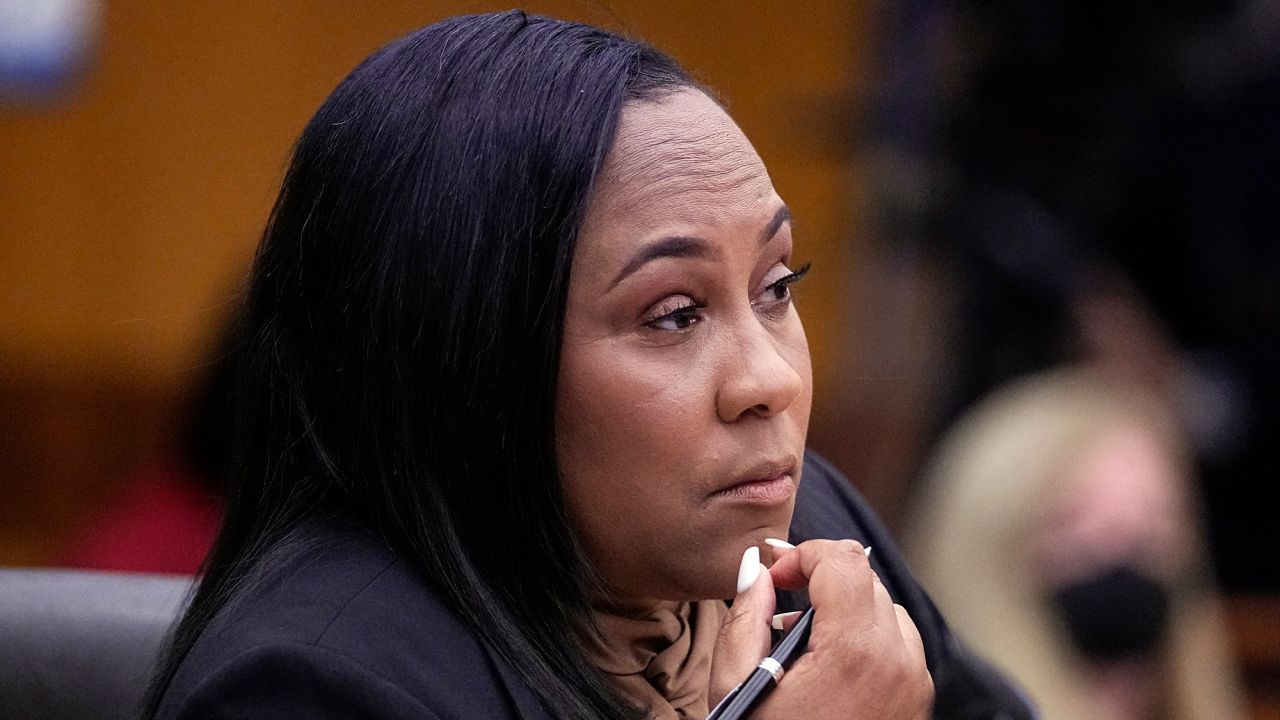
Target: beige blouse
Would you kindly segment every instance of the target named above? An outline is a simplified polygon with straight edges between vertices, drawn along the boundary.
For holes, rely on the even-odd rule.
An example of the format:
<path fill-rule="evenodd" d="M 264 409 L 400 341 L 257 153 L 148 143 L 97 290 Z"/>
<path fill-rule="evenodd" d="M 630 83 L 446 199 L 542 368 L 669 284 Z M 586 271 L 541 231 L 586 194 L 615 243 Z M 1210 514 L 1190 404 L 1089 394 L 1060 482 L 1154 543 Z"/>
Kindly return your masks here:
<path fill-rule="evenodd" d="M 639 706 L 647 707 L 655 720 L 703 720 L 709 712 L 708 689 L 713 649 L 721 622 L 728 609 L 722 600 L 706 600 L 694 602 L 668 602 L 642 608 L 612 607 L 606 610 L 597 609 L 595 617 L 603 638 L 589 643 L 586 649 L 588 659 L 608 676 L 623 695 Z"/>

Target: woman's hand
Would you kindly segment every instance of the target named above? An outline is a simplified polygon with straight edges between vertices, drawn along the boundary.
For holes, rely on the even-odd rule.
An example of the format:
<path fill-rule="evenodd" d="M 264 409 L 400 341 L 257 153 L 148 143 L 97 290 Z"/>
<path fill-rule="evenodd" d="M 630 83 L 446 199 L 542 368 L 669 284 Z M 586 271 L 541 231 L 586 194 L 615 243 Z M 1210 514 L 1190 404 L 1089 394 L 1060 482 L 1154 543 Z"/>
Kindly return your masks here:
<path fill-rule="evenodd" d="M 750 582 L 751 564 L 759 561 L 749 557 L 739 578 L 751 583 L 744 590 L 742 585 L 718 636 L 711 674 L 710 697 L 712 706 L 748 675 L 770 650 L 770 627 L 775 606 L 773 588 L 795 589 L 807 586 L 815 612 L 808 648 L 787 670 L 778 685 L 751 716 L 760 720 L 774 718 L 920 720 L 929 717 L 933 701 L 933 683 L 926 666 L 921 636 L 903 607 L 895 604 L 871 568 L 860 544 L 854 541 L 813 540 L 792 549 L 774 550 L 776 561 Z"/>

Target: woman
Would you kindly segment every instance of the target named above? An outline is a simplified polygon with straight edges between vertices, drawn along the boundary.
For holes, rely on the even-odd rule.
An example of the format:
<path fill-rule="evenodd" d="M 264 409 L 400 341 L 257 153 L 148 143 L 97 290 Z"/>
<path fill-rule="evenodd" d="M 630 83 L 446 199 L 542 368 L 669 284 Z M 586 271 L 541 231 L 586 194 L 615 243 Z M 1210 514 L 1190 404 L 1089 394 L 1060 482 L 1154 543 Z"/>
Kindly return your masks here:
<path fill-rule="evenodd" d="M 240 481 L 202 583 L 176 634 L 151 696 L 150 717 L 700 717 L 768 652 L 775 586 L 807 589 L 817 617 L 808 654 L 794 665 L 756 717 L 848 717 L 855 707 L 877 718 L 924 718 L 933 694 L 920 633 L 874 575 L 857 542 L 812 541 L 779 553 L 767 572 L 756 559 L 766 537 L 786 538 L 801 475 L 811 390 L 808 348 L 788 288 L 805 274 L 792 261 L 789 217 L 754 150 L 723 111 L 665 55 L 595 28 L 515 13 L 449 19 L 400 39 L 367 58 L 327 99 L 300 138 L 256 260 L 245 312 L 236 459 Z"/>
<path fill-rule="evenodd" d="M 1069 368 L 1030 375 L 995 392 L 962 418 L 940 447 L 904 537 L 912 562 L 959 632 L 1030 691 L 1047 717 L 1064 720 L 1227 720 L 1245 717 L 1238 672 L 1232 662 L 1217 589 L 1209 573 L 1204 533 L 1190 479 L 1184 441 L 1168 420 L 1172 412 L 1152 398 L 1093 369 Z"/>

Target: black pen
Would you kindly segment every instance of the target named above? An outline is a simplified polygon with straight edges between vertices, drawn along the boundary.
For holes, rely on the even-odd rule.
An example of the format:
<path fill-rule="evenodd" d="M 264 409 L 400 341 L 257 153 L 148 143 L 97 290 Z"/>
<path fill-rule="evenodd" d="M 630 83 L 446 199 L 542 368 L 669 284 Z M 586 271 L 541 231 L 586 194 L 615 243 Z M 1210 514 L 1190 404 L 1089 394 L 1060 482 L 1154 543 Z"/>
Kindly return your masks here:
<path fill-rule="evenodd" d="M 738 720 L 743 717 L 762 701 L 780 680 L 784 671 L 806 648 L 810 633 L 814 610 L 811 606 L 802 613 L 788 633 L 778 642 L 768 656 L 763 659 L 749 677 L 728 693 L 709 714 L 706 720 Z"/>

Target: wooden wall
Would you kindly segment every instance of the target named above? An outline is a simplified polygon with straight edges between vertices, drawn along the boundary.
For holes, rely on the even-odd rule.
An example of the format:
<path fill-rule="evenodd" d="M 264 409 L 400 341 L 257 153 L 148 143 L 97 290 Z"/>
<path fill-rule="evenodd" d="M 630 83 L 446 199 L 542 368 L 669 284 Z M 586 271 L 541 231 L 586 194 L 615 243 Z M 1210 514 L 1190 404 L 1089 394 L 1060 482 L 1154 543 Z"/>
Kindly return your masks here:
<path fill-rule="evenodd" d="M 51 557 L 78 521 L 96 507 L 125 473 L 165 451 L 174 416 L 245 269 L 280 179 L 290 145 L 320 101 L 361 58 L 394 36 L 446 15 L 508 7 L 491 3 L 384 0 L 374 3 L 274 0 L 204 3 L 164 3 L 123 0 L 105 2 L 97 53 L 78 91 L 49 106 L 0 105 L 0 564 L 38 564 Z M 583 1 L 534 3 L 526 9 L 624 28 L 667 50 L 722 94 L 771 169 L 776 185 L 794 209 L 800 258 L 813 260 L 816 271 L 801 296 L 817 369 L 819 408 L 835 361 L 836 303 L 843 268 L 857 259 L 858 245 L 847 240 L 847 111 L 861 80 L 864 4 L 842 0 L 814 0 L 798 6 L 779 2 L 632 0 L 602 3 Z"/>

